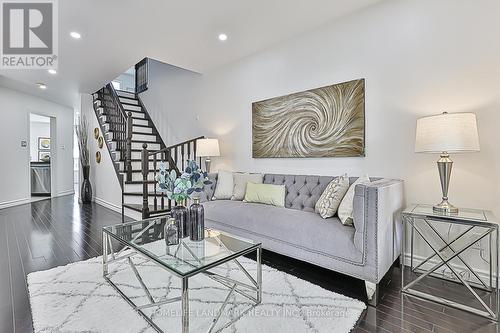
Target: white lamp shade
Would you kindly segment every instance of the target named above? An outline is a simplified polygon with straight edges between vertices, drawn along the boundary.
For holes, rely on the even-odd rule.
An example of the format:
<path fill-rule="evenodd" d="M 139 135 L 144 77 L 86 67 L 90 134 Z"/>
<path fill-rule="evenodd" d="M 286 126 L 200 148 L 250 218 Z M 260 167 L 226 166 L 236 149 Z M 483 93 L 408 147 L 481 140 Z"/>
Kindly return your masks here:
<path fill-rule="evenodd" d="M 479 140 L 476 117 L 473 113 L 444 113 L 439 115 L 424 117 L 417 120 L 416 135 L 415 152 L 423 153 L 462 152 L 474 152 L 480 150 Z"/>
<path fill-rule="evenodd" d="M 197 141 L 197 150 L 196 155 L 199 157 L 213 157 L 220 156 L 219 144 L 218 139 L 200 139 L 198 140 Z"/>

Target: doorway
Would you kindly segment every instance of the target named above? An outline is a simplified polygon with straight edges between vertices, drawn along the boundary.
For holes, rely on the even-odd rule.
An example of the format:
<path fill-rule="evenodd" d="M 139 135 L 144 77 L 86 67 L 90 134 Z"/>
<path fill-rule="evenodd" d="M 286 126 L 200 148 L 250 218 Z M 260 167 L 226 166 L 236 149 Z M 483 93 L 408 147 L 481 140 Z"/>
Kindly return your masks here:
<path fill-rule="evenodd" d="M 53 157 L 53 143 L 51 133 L 51 117 L 30 113 L 30 176 L 31 197 L 32 201 L 43 199 L 51 196 L 52 180 L 51 161 Z"/>

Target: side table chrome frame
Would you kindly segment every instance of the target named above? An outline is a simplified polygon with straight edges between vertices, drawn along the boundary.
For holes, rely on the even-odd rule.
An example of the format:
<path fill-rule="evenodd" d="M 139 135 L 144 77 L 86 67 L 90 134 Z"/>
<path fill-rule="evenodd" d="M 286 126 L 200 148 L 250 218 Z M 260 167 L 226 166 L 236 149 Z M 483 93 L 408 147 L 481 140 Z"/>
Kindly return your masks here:
<path fill-rule="evenodd" d="M 261 303 L 262 299 L 262 251 L 261 244 L 257 244 L 245 251 L 236 255 L 232 255 L 225 259 L 208 265 L 200 271 L 183 276 L 170 269 L 144 254 L 134 250 L 124 241 L 103 229 L 102 237 L 103 247 L 103 277 L 137 313 L 141 315 L 158 333 L 165 333 L 143 310 L 154 307 L 158 307 L 167 304 L 180 301 L 182 310 L 182 333 L 189 333 L 189 288 L 188 279 L 193 276 L 199 273 L 203 274 L 215 281 L 228 288 L 229 291 L 207 331 L 209 333 L 214 333 L 219 332 L 231 325 L 257 305 Z M 181 297 L 165 298 L 155 301 L 145 284 L 136 266 L 130 258 L 136 255 L 138 255 L 164 269 L 173 275 L 182 279 Z M 127 260 L 130 267 L 149 301 L 149 303 L 141 305 L 137 305 L 128 297 L 120 289 L 116 284 L 112 282 L 111 277 L 115 272 L 109 272 L 109 265 L 123 260 Z M 244 311 L 240 315 L 216 330 L 215 327 L 234 292 L 247 298 L 255 304 Z M 250 280 L 250 284 L 235 280 L 209 271 L 209 269 L 216 267 L 226 262 L 233 262 L 245 275 Z M 256 251 L 257 261 L 257 267 L 256 278 L 253 278 L 249 272 L 240 264 L 237 258 L 253 252 Z M 111 240 L 111 237 L 124 246 L 119 252 L 115 254 Z M 181 246 L 187 249 L 196 261 L 200 260 L 181 240 L 176 250 L 174 256 L 176 255 Z M 132 241 L 139 238 L 152 224 L 148 224 Z M 225 246 L 221 241 L 215 238 L 220 246 Z M 254 292 L 256 296 L 252 296 L 247 292 Z M 120 255 L 128 250 L 132 252 Z"/>
<path fill-rule="evenodd" d="M 402 293 L 456 308 L 476 314 L 490 319 L 495 321 L 499 320 L 500 301 L 499 288 L 499 231 L 498 224 L 488 223 L 488 224 L 471 221 L 457 220 L 439 220 L 437 217 L 429 218 L 402 213 L 403 223 L 402 254 L 406 254 L 406 246 L 407 228 L 411 226 L 410 243 L 410 266 L 411 272 L 422 273 L 419 277 L 405 285 L 404 270 L 406 261 L 401 259 Z M 461 284 L 474 296 L 484 309 L 483 310 L 444 298 L 419 291 L 411 288 L 428 276 L 431 276 Z M 485 237 L 489 237 L 489 284 L 486 284 L 481 278 L 467 263 L 463 258 L 461 254 Z M 453 239 L 448 242 L 431 223 L 431 221 L 450 223 L 454 223 L 466 226 L 466 229 Z M 414 255 L 414 231 L 419 235 L 434 253 L 423 260 L 421 263 L 414 267 L 413 261 Z M 438 248 L 431 243 L 420 228 L 415 223 L 416 219 L 424 221 L 425 225 L 445 244 Z M 466 281 L 449 262 L 457 257 L 464 266 L 479 282 Z M 491 309 L 476 292 L 473 288 L 480 289 L 489 292 L 495 292 L 495 301 L 496 309 Z M 473 239 L 468 241 L 458 249 L 454 244 L 459 240 L 469 236 L 476 227 L 484 229 L 481 233 L 472 235 Z M 434 275 L 435 271 L 444 266 L 446 266 L 458 280 Z M 437 263 L 429 270 L 424 270 L 420 268 L 425 264 L 436 257 L 441 261 Z M 493 278 L 493 245 L 492 236 L 495 235 L 495 274 Z M 450 250 L 453 254 L 447 257 L 442 253 L 446 250 Z M 495 279 L 495 283 L 493 286 L 493 279 Z"/>

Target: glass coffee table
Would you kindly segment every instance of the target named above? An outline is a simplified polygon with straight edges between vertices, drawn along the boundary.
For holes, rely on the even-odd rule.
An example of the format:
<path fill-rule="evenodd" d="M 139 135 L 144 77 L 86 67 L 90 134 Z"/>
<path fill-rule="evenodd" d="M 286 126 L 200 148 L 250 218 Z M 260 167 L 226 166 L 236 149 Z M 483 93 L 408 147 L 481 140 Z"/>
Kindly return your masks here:
<path fill-rule="evenodd" d="M 228 293 L 206 332 L 216 332 L 215 327 L 231 296 L 236 293 L 250 300 L 254 305 L 261 304 L 262 288 L 261 243 L 256 242 L 213 229 L 205 229 L 205 239 L 201 241 L 192 241 L 188 238 L 182 239 L 178 245 L 167 246 L 164 237 L 164 227 L 167 221 L 167 217 L 160 217 L 120 224 L 103 228 L 103 276 L 110 285 L 158 332 L 165 332 L 143 311 L 175 302 L 181 302 L 182 333 L 189 333 L 189 279 L 197 275 L 202 274 L 228 289 Z M 152 263 L 162 268 L 164 273 L 172 275 L 181 280 L 181 292 L 179 297 L 155 299 L 152 295 L 132 258 L 138 256 L 144 258 L 148 263 Z M 126 262 L 143 291 L 148 300 L 147 304 L 138 305 L 129 297 L 111 280 L 113 273 L 109 265 Z M 245 281 L 241 281 L 212 272 L 214 268 L 225 263 L 233 263 L 246 277 Z M 240 257 L 256 251 L 256 276 L 252 276 L 238 260 Z M 219 331 L 231 324 L 231 322 L 217 330 Z M 120 250 L 115 252 L 114 247 Z"/>

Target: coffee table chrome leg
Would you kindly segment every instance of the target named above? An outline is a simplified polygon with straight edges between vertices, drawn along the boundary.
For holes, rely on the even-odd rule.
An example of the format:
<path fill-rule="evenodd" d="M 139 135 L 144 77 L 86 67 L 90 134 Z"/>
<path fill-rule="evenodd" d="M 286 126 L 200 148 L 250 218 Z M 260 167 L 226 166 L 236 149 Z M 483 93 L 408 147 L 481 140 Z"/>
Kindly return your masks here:
<path fill-rule="evenodd" d="M 498 226 L 496 226 L 495 229 L 495 258 L 496 256 L 495 263 L 495 280 L 496 302 L 496 320 L 500 319 L 499 318 L 500 306 L 500 295 L 499 290 L 500 292 L 499 279 L 499 266 L 500 256 L 499 258 L 500 252 L 499 254 L 500 248 L 499 239 L 500 235 Z"/>
<path fill-rule="evenodd" d="M 260 245 L 257 249 L 257 289 L 258 287 L 257 294 L 257 304 L 260 304 L 262 300 L 262 248 Z"/>
<path fill-rule="evenodd" d="M 103 264 L 103 276 L 106 276 L 108 273 L 108 237 L 106 233 L 104 231 L 102 234 L 102 242 L 103 254 L 102 258 Z"/>
<path fill-rule="evenodd" d="M 189 305 L 188 284 L 188 278 L 182 278 L 181 302 L 182 304 L 182 333 L 189 333 Z"/>

